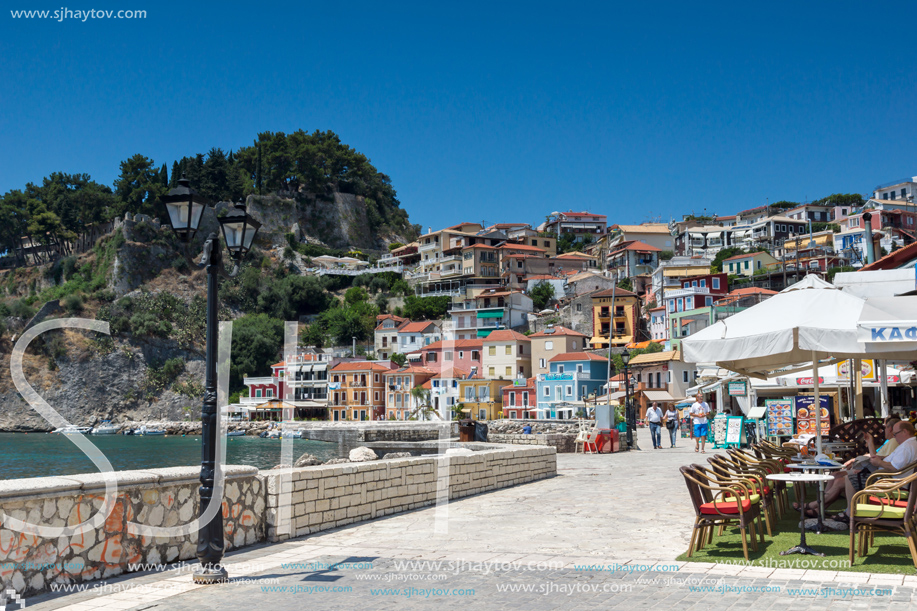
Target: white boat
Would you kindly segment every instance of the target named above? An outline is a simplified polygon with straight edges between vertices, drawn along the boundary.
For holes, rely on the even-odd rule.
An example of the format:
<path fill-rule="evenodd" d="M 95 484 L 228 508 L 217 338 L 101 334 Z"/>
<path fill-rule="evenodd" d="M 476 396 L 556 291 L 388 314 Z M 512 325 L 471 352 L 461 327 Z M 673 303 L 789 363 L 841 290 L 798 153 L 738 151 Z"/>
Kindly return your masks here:
<path fill-rule="evenodd" d="M 116 434 L 119 430 L 121 428 L 112 424 L 108 421 L 103 421 L 103 423 L 96 427 L 91 430 L 91 434 L 96 435 L 111 435 Z"/>
<path fill-rule="evenodd" d="M 89 434 L 93 427 L 81 427 L 74 425 L 69 425 L 69 426 L 55 430 L 54 433 L 69 435 L 74 434 Z"/>
<path fill-rule="evenodd" d="M 226 434 L 228 437 L 243 436 L 245 435 L 245 431 L 241 430 L 237 430 L 233 431 L 230 431 Z"/>
<path fill-rule="evenodd" d="M 149 428 L 145 425 L 136 431 L 135 430 L 135 435 L 148 436 L 165 436 L 165 431 L 161 429 Z"/>

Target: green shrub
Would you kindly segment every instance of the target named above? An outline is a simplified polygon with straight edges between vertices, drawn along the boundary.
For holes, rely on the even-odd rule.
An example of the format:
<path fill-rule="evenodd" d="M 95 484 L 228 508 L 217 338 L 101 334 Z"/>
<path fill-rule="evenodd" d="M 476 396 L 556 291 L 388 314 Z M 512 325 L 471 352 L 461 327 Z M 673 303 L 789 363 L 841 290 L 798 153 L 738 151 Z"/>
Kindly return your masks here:
<path fill-rule="evenodd" d="M 22 300 L 16 299 L 8 303 L 9 315 L 15 317 L 28 319 L 35 315 L 36 310 L 31 307 Z"/>
<path fill-rule="evenodd" d="M 71 314 L 81 312 L 84 307 L 83 298 L 78 294 L 73 294 L 65 297 L 62 303 L 63 307 Z"/>
<path fill-rule="evenodd" d="M 178 271 L 181 272 L 187 271 L 189 268 L 188 264 L 184 257 L 179 256 L 172 260 L 172 267 Z"/>
<path fill-rule="evenodd" d="M 11 315 L 10 308 L 8 307 L 6 303 L 4 303 L 0 302 L 0 317 L 12 316 Z"/>
<path fill-rule="evenodd" d="M 135 335 L 155 336 L 162 337 L 168 337 L 172 330 L 172 324 L 168 321 L 161 318 L 151 312 L 141 312 L 134 315 L 130 318 L 130 327 Z"/>

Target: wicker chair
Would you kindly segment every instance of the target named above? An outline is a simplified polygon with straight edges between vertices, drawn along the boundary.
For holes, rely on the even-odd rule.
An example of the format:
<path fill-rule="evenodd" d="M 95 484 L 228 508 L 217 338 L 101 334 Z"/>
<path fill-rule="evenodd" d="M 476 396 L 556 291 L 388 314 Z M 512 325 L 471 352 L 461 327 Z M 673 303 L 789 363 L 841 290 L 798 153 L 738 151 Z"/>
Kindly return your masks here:
<path fill-rule="evenodd" d="M 760 501 L 754 503 L 749 485 L 737 482 L 722 485 L 705 474 L 706 469 L 700 465 L 680 466 L 680 471 L 684 477 L 696 514 L 689 546 L 688 557 L 708 543 L 712 542 L 714 527 L 730 525 L 737 522 L 741 532 L 744 558 L 749 561 L 747 535 L 750 534 L 752 550 L 757 551 L 757 540 L 755 536 L 755 528 L 756 520 L 761 543 L 765 540 L 761 522 Z"/>
<path fill-rule="evenodd" d="M 715 455 L 708 458 L 714 478 L 723 486 L 734 482 L 741 482 L 750 484 L 752 493 L 760 495 L 765 524 L 768 536 L 772 536 L 777 527 L 778 508 L 777 497 L 774 489 L 766 479 L 767 473 L 762 469 L 746 466 L 739 466 L 731 462 L 727 457 Z"/>
<path fill-rule="evenodd" d="M 854 561 L 854 553 L 855 541 L 858 536 L 857 553 L 860 557 L 865 556 L 870 545 L 874 545 L 874 536 L 876 532 L 888 532 L 900 534 L 906 538 L 913 563 L 917 569 L 917 524 L 914 513 L 917 496 L 917 473 L 904 478 L 895 480 L 885 479 L 856 493 L 850 501 L 850 534 L 849 557 L 851 565 Z"/>

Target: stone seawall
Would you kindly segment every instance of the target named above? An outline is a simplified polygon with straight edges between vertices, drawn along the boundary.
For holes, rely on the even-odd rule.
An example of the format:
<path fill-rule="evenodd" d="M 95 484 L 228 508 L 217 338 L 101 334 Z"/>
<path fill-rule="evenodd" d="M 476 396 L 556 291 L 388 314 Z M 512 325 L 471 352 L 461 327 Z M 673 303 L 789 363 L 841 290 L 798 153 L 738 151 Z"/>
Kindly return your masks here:
<path fill-rule="evenodd" d="M 51 583 L 77 583 L 106 578 L 130 571 L 129 564 L 140 563 L 158 564 L 195 559 L 196 535 L 175 538 L 138 536 L 128 532 L 127 523 L 134 522 L 151 526 L 174 526 L 188 523 L 199 514 L 200 467 L 174 468 L 116 472 L 118 487 L 115 505 L 101 526 L 78 535 L 46 538 L 36 534 L 27 534 L 0 527 L 0 586 L 14 588 L 20 596 L 30 596 L 49 589 Z M 34 524 L 60 527 L 79 524 L 97 514 L 103 502 L 105 487 L 102 475 L 88 474 L 0 481 L 0 514 Z M 264 515 L 265 503 L 264 481 L 255 467 L 227 466 L 223 506 L 225 549 L 230 550 L 263 540 L 265 531 Z"/>
<path fill-rule="evenodd" d="M 556 452 L 553 447 L 487 449 L 467 455 L 407 458 L 339 466 L 317 466 L 264 472 L 267 476 L 267 538 L 271 541 L 279 541 L 421 507 L 436 504 L 438 491 L 446 498 L 453 499 L 550 477 L 556 475 Z"/>
<path fill-rule="evenodd" d="M 452 499 L 556 476 L 556 450 L 552 447 L 489 447 L 485 449 L 467 454 L 385 460 L 348 464 L 262 471 L 250 466 L 227 466 L 222 508 L 226 551 L 267 540 L 273 542 L 434 504 L 438 491 Z M 118 491 L 114 508 L 99 526 L 80 535 L 53 537 L 16 532 L 5 526 L 0 527 L 0 590 L 11 587 L 21 596 L 30 596 L 49 590 L 52 583 L 71 584 L 106 578 L 144 568 L 130 565 L 159 565 L 195 559 L 197 532 L 179 537 L 144 537 L 128 532 L 128 522 L 161 527 L 187 524 L 199 515 L 199 467 L 174 468 L 116 472 Z M 59 527 L 82 523 L 98 513 L 105 494 L 104 479 L 99 473 L 0 481 L 0 520 L 7 516 L 37 525 Z"/>

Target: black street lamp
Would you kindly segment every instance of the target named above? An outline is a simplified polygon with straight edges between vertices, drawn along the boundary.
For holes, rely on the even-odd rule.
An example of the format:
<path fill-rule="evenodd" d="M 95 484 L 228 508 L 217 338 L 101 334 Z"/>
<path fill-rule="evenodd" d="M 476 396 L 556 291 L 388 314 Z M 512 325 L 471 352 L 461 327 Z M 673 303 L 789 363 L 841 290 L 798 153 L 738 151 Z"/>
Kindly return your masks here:
<path fill-rule="evenodd" d="M 625 396 L 625 411 L 626 439 L 628 449 L 633 449 L 634 445 L 634 433 L 636 426 L 636 419 L 630 395 L 631 381 L 628 372 L 628 365 L 630 358 L 629 353 L 625 351 L 621 356 L 624 366 Z"/>
<path fill-rule="evenodd" d="M 183 175 L 177 186 L 162 198 L 170 225 L 181 244 L 181 252 L 191 266 L 207 270 L 207 317 L 205 373 L 205 390 L 202 408 L 202 453 L 200 499 L 200 515 L 204 514 L 212 500 L 215 475 L 217 423 L 216 361 L 218 350 L 218 292 L 219 274 L 230 279 L 238 274 L 240 263 L 250 249 L 260 224 L 248 215 L 241 201 L 225 216 L 218 218 L 234 267 L 232 273 L 227 273 L 223 265 L 223 255 L 218 233 L 212 231 L 205 241 L 200 264 L 194 264 L 186 249 L 197 231 L 207 203 L 191 186 Z M 204 584 L 224 582 L 228 577 L 227 571 L 220 565 L 224 552 L 224 535 L 222 519 L 222 510 L 218 510 L 210 522 L 199 526 L 197 553 L 201 566 L 193 575 L 194 582 Z"/>

